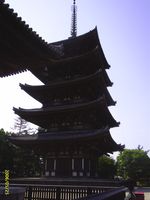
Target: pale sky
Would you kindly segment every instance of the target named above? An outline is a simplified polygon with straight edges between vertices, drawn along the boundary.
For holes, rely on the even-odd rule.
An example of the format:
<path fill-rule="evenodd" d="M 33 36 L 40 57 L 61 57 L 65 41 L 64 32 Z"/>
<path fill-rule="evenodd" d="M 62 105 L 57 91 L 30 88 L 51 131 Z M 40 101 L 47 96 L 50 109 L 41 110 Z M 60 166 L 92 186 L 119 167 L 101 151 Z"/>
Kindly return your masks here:
<path fill-rule="evenodd" d="M 111 135 L 117 143 L 125 144 L 126 148 L 135 148 L 139 145 L 143 146 L 145 150 L 150 149 L 150 0 L 77 0 L 78 12 L 77 22 L 78 30 L 78 35 L 85 33 L 97 26 L 99 34 L 99 38 L 106 57 L 111 67 L 107 72 L 111 80 L 114 84 L 109 90 L 113 98 L 117 102 L 116 106 L 109 108 L 112 114 L 116 120 L 121 122 L 120 127 L 111 129 Z M 66 39 L 70 36 L 71 16 L 71 8 L 72 0 L 6 0 L 15 11 L 28 24 L 44 39 L 48 42 L 52 42 L 60 40 Z M 15 114 L 13 114 L 12 107 L 33 108 L 39 107 L 41 105 L 19 88 L 19 83 L 35 84 L 41 84 L 31 73 L 28 72 L 6 78 L 0 79 L 0 90 L 1 94 L 0 101 L 0 110 L 1 112 L 0 127 L 8 131 L 13 126 Z"/>

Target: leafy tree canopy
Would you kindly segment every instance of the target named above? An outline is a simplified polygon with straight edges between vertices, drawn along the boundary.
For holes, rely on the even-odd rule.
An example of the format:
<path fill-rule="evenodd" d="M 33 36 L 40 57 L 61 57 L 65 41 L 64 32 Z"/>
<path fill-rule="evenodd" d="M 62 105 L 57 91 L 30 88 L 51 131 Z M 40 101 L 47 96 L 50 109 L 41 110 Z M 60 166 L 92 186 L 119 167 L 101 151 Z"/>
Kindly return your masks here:
<path fill-rule="evenodd" d="M 12 144 L 8 141 L 7 136 L 11 134 L 9 132 L 5 132 L 4 129 L 0 129 L 0 171 L 3 171 L 5 169 L 9 169 L 10 167 L 11 165 L 12 167 L 13 161 L 12 156 L 14 152 L 14 149 Z"/>
<path fill-rule="evenodd" d="M 34 176 L 40 174 L 41 168 L 40 157 L 33 152 L 32 150 L 28 149 L 21 148 L 16 146 L 12 144 L 8 138 L 8 136 L 12 134 L 13 133 L 5 132 L 4 129 L 0 129 L 0 170 L 1 172 L 5 170 L 5 169 L 9 169 L 11 174 L 11 176 L 19 177 L 28 176 Z"/>
<path fill-rule="evenodd" d="M 148 151 L 144 151 L 142 147 L 138 146 L 138 148 L 136 149 L 126 149 L 122 152 L 120 154 L 117 158 L 117 171 L 118 175 L 123 177 L 124 178 L 131 178 L 137 180 L 139 180 L 145 178 L 150 177 L 150 159 L 148 155 Z"/>
<path fill-rule="evenodd" d="M 112 158 L 105 155 L 104 155 L 100 157 L 99 156 L 98 163 L 98 167 L 99 177 L 104 178 L 114 178 L 116 171 L 116 167 L 115 160 Z"/>

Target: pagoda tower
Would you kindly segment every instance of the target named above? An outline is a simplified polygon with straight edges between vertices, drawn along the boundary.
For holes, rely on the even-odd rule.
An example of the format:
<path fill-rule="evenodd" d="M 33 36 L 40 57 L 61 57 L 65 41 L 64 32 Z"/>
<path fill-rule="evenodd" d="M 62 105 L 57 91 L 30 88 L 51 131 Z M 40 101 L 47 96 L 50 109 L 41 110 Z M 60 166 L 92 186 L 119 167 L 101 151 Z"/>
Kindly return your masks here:
<path fill-rule="evenodd" d="M 14 112 L 22 118 L 39 126 L 39 130 L 37 134 L 33 135 L 15 136 L 11 136 L 11 140 L 14 144 L 32 149 L 43 157 L 45 166 L 44 171 L 45 176 L 54 177 L 98 177 L 97 167 L 98 159 L 101 155 L 123 150 L 123 146 L 116 143 L 112 138 L 110 132 L 110 128 L 119 126 L 119 123 L 114 119 L 109 110 L 108 106 L 114 106 L 116 102 L 112 98 L 107 88 L 113 85 L 108 76 L 107 71 L 110 67 L 106 59 L 99 40 L 98 35 L 97 28 L 85 34 L 76 37 L 76 15 L 75 2 L 74 0 L 73 19 L 71 34 L 69 39 L 49 44 L 50 49 L 53 51 L 54 58 L 51 62 L 40 67 L 29 69 L 44 84 L 35 86 L 26 84 L 20 84 L 21 89 L 23 90 L 42 104 L 41 108 L 28 109 L 18 108 L 14 108 Z"/>

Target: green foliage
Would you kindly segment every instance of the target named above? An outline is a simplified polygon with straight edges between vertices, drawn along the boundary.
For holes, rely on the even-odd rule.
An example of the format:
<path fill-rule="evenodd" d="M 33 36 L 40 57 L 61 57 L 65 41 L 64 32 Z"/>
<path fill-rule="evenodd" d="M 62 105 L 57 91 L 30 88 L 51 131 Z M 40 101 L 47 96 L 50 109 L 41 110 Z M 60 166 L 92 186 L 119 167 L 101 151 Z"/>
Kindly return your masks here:
<path fill-rule="evenodd" d="M 8 141 L 7 137 L 9 134 L 10 133 L 6 132 L 2 129 L 0 129 L 0 171 L 2 171 L 6 169 L 10 169 L 11 166 L 13 166 L 13 158 L 14 150 L 12 144 Z"/>
<path fill-rule="evenodd" d="M 129 178 L 131 178 L 137 181 L 141 179 L 150 178 L 150 159 L 147 154 L 148 152 L 143 150 L 139 145 L 138 149 L 127 149 L 120 153 L 120 154 L 117 158 L 117 172 L 119 176 L 121 176 L 126 179 Z"/>
<path fill-rule="evenodd" d="M 6 132 L 2 129 L 0 129 L 0 171 L 4 171 L 5 169 L 9 169 L 11 173 L 11 176 L 19 177 L 28 176 L 35 176 L 39 174 L 41 169 L 40 157 L 33 152 L 32 150 L 24 149 L 17 147 L 10 142 L 8 138 L 8 135 L 9 137 L 10 133 Z"/>
<path fill-rule="evenodd" d="M 115 160 L 112 158 L 104 155 L 100 157 L 99 156 L 98 163 L 98 169 L 99 177 L 102 178 L 114 178 L 116 171 L 116 167 Z"/>
<path fill-rule="evenodd" d="M 35 176 L 40 175 L 41 167 L 40 163 L 40 159 L 38 155 L 35 154 L 32 150 L 16 147 L 16 149 L 14 159 L 13 172 L 13 176 L 18 177 L 24 177 Z"/>

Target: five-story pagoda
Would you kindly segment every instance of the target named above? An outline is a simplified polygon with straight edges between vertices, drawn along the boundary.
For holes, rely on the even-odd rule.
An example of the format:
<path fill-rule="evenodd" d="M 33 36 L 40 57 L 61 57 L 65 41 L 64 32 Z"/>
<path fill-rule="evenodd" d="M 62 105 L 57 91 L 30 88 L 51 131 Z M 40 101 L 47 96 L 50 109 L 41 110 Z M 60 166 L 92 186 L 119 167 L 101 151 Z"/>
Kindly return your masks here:
<path fill-rule="evenodd" d="M 120 124 L 115 121 L 108 108 L 110 106 L 116 105 L 107 88 L 112 85 L 106 71 L 109 67 L 101 46 L 96 28 L 93 30 L 81 36 L 76 36 L 76 6 L 74 0 L 73 11 L 71 36 L 69 39 L 49 44 L 49 47 L 53 50 L 55 57 L 50 63 L 37 68 L 29 69 L 37 78 L 43 82 L 43 85 L 34 86 L 25 84 L 25 85 L 20 84 L 21 88 L 31 96 L 42 103 L 42 108 L 30 109 L 14 108 L 15 113 L 24 119 L 39 126 L 39 131 L 36 135 L 14 136 L 11 137 L 11 141 L 15 144 L 24 147 L 32 148 L 36 152 L 43 156 L 45 165 L 44 172 L 46 176 L 59 177 L 97 177 L 97 165 L 98 157 L 104 154 L 111 153 L 115 151 L 119 151 L 124 148 L 120 145 L 116 144 L 109 132 L 110 128 L 116 127 Z"/>

